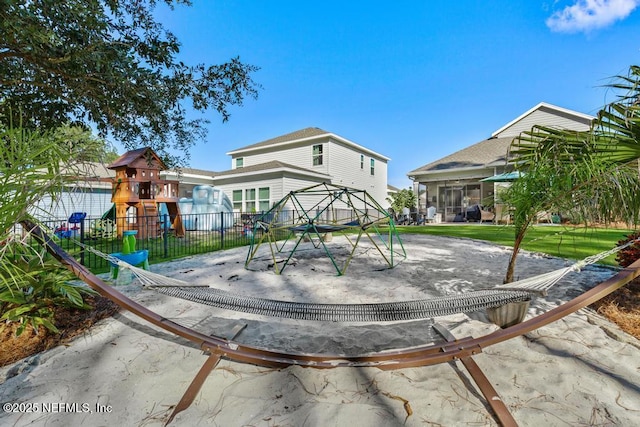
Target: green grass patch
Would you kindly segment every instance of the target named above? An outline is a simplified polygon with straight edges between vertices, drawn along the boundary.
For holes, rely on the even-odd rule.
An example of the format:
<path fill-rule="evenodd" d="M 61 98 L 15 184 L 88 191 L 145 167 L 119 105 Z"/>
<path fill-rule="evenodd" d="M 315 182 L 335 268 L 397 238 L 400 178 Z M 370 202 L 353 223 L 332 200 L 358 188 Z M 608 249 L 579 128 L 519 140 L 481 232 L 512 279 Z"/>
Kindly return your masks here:
<path fill-rule="evenodd" d="M 162 237 L 141 239 L 137 239 L 136 249 L 145 249 L 149 251 L 149 264 L 161 263 L 198 254 L 207 253 L 249 245 L 250 239 L 233 231 L 225 233 L 224 240 L 218 232 L 187 232 L 182 238 L 171 235 L 167 237 L 166 247 Z M 86 244 L 103 253 L 108 254 L 122 251 L 122 239 L 110 238 L 86 239 Z M 108 272 L 110 268 L 108 261 L 86 250 L 84 256 L 84 265 L 95 274 Z M 69 240 L 56 238 L 55 241 L 68 253 L 80 261 L 82 248 Z"/>
<path fill-rule="evenodd" d="M 530 228 L 523 242 L 522 249 L 529 251 L 542 253 L 563 258 L 579 260 L 591 255 L 613 248 L 617 243 L 634 231 L 629 229 L 569 227 L 544 225 Z M 514 226 L 475 224 L 449 224 L 433 226 L 397 226 L 398 231 L 402 233 L 423 234 L 475 239 L 513 247 L 515 233 Z M 605 258 L 599 263 L 617 266 L 615 255 Z"/>

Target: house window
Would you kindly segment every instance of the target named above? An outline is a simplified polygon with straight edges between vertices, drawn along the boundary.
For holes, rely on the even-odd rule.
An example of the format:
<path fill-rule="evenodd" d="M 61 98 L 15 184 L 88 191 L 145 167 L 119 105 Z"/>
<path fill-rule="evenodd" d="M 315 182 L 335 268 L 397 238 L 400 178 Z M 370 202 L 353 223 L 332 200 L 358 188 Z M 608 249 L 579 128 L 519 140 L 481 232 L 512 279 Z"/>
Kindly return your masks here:
<path fill-rule="evenodd" d="M 256 190 L 254 189 L 246 189 L 245 192 L 245 212 L 255 212 L 255 208 Z"/>
<path fill-rule="evenodd" d="M 235 167 L 238 168 L 242 168 L 243 166 L 243 158 L 236 158 L 235 161 Z"/>
<path fill-rule="evenodd" d="M 270 190 L 269 186 L 264 188 L 259 188 L 258 193 L 258 197 L 259 211 L 265 211 L 269 210 L 270 206 Z"/>
<path fill-rule="evenodd" d="M 313 161 L 313 166 L 318 166 L 323 164 L 323 155 L 322 157 L 323 151 L 323 147 L 320 143 L 320 145 L 314 145 L 312 149 L 313 157 L 312 155 Z"/>
<path fill-rule="evenodd" d="M 375 175 L 375 162 L 373 158 L 371 159 L 370 160 L 370 175 Z"/>
<path fill-rule="evenodd" d="M 233 206 L 234 210 L 242 211 L 242 190 L 233 190 L 232 195 Z"/>
<path fill-rule="evenodd" d="M 360 167 L 362 171 L 364 168 L 364 162 L 365 164 L 364 160 L 365 156 L 362 153 L 360 156 Z"/>

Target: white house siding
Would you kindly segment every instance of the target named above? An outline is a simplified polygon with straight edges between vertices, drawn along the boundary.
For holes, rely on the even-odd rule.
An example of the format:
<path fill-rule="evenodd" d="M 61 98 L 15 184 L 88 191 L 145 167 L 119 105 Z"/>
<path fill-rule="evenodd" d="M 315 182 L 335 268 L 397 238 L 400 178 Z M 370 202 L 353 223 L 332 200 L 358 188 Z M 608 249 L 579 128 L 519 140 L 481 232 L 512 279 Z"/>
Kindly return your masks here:
<path fill-rule="evenodd" d="M 275 160 L 326 175 L 332 184 L 340 186 L 341 185 L 367 191 L 372 198 L 386 208 L 388 204 L 386 200 L 387 188 L 388 159 L 365 148 L 352 145 L 347 142 L 343 142 L 340 138 L 328 134 L 296 142 L 275 144 L 251 149 L 244 153 L 233 153 L 232 158 L 232 169 L 236 169 L 236 159 L 243 158 L 243 168 L 266 163 Z M 322 165 L 313 166 L 313 149 L 315 145 L 323 145 L 323 160 Z M 370 170 L 370 163 L 373 156 L 375 173 L 371 177 Z M 297 190 L 305 186 L 296 184 L 291 190 Z M 361 169 L 360 158 L 364 154 L 364 164 Z M 305 179 L 301 178 L 300 184 L 304 183 Z M 285 189 L 284 194 L 290 190 Z M 309 181 L 315 183 L 320 181 Z"/>
<path fill-rule="evenodd" d="M 63 220 L 68 218 L 73 212 L 87 212 L 87 218 L 98 218 L 111 208 L 112 204 L 111 199 L 111 190 L 101 189 L 94 189 L 91 191 L 81 191 L 63 192 L 58 199 L 54 201 L 50 196 L 43 198 L 32 211 L 35 216 L 42 220 Z"/>
<path fill-rule="evenodd" d="M 175 180 L 179 181 L 179 191 L 178 198 L 189 198 L 193 197 L 193 187 L 200 185 L 209 185 L 213 186 L 213 180 L 212 176 L 215 172 L 211 172 L 211 176 L 182 173 L 183 174 L 178 174 L 172 171 L 169 172 L 165 171 L 161 171 L 160 174 L 161 178 L 169 180 Z"/>
<path fill-rule="evenodd" d="M 259 202 L 258 194 L 260 188 L 269 188 L 269 208 L 283 197 L 283 177 L 274 177 L 262 179 L 252 180 L 248 177 L 242 177 L 232 180 L 216 181 L 215 187 L 223 191 L 233 203 L 233 190 L 242 190 L 243 198 L 243 209 L 234 209 L 234 211 L 239 212 L 244 211 L 244 206 L 246 190 L 251 189 L 255 189 L 256 197 L 256 202 Z M 256 204 L 256 210 L 258 210 L 259 203 Z"/>
<path fill-rule="evenodd" d="M 309 187 L 314 186 L 322 182 L 321 180 L 312 180 L 299 177 L 289 176 L 285 176 L 283 179 L 283 192 L 282 197 L 291 192 L 292 191 L 296 191 L 305 188 Z"/>
<path fill-rule="evenodd" d="M 386 207 L 387 163 L 385 159 L 373 156 L 375 163 L 375 174 L 371 177 L 370 170 L 370 160 L 372 156 L 364 151 L 357 151 L 350 147 L 327 139 L 308 142 L 303 146 L 287 146 L 286 150 L 275 152 L 267 149 L 248 156 L 243 156 L 243 163 L 245 167 L 276 160 L 301 167 L 315 172 L 327 174 L 332 177 L 331 183 L 337 185 L 343 185 L 354 188 L 366 190 L 377 202 Z M 312 166 L 312 147 L 318 144 L 323 144 L 323 164 L 318 166 Z M 360 154 L 365 155 L 364 162 L 364 168 L 360 168 Z M 301 185 L 290 189 L 285 189 L 284 194 L 289 191 L 303 188 Z M 307 181 L 313 184 L 318 181 Z"/>
<path fill-rule="evenodd" d="M 502 130 L 492 136 L 499 137 L 516 136 L 525 131 L 530 131 L 534 125 L 538 125 L 542 124 L 545 126 L 582 131 L 583 130 L 588 130 L 590 125 L 590 120 L 586 118 L 580 118 L 574 115 L 567 114 L 556 110 L 550 110 L 544 107 L 541 107 L 512 125 Z"/>
<path fill-rule="evenodd" d="M 334 179 L 333 184 L 340 185 L 367 191 L 377 202 L 384 206 L 387 202 L 385 201 L 387 192 L 387 164 L 386 160 L 372 156 L 365 152 L 356 151 L 352 148 L 335 142 L 330 144 L 329 165 L 329 172 Z M 373 157 L 374 161 L 374 175 L 370 175 L 370 162 Z M 364 155 L 364 164 L 362 169 L 360 155 Z"/>
<path fill-rule="evenodd" d="M 320 173 L 328 173 L 328 168 L 326 159 L 328 147 L 328 139 L 324 138 L 310 142 L 305 142 L 298 144 L 288 144 L 284 146 L 268 147 L 254 151 L 247 155 L 237 155 L 232 162 L 235 170 L 235 158 L 243 157 L 243 167 L 265 163 L 271 161 L 276 160 Z M 323 144 L 323 164 L 318 166 L 313 166 L 313 160 L 312 147 L 319 144 Z"/>

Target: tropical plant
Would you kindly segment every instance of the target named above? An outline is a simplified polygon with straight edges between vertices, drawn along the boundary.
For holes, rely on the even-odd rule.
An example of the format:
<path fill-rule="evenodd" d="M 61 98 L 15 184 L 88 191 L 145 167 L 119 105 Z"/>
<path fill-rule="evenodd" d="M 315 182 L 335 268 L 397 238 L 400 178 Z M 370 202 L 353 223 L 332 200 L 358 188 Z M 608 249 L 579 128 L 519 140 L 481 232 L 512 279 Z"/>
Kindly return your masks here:
<path fill-rule="evenodd" d="M 623 92 L 616 100 L 602 109 L 588 131 L 577 132 L 536 125 L 531 131 L 522 133 L 512 144 L 509 155 L 511 163 L 523 174 L 504 195 L 515 209 L 515 245 L 504 282 L 512 282 L 515 264 L 521 242 L 537 213 L 542 210 L 569 213 L 574 221 L 586 224 L 592 221 L 625 221 L 630 224 L 638 224 L 640 217 L 640 184 L 638 164 L 640 157 L 640 66 L 631 66 L 628 76 L 617 76 L 609 87 Z"/>
<path fill-rule="evenodd" d="M 55 198 L 65 184 L 78 178 L 80 171 L 76 170 L 74 159 L 52 132 L 44 133 L 0 125 L 0 139 L 4 148 L 0 153 L 0 319 L 11 322 L 20 322 L 18 332 L 22 332 L 27 325 L 37 327 L 41 325 L 53 330 L 51 319 L 53 305 L 68 304 L 83 306 L 80 296 L 83 292 L 67 283 L 68 275 L 62 273 L 61 267 L 48 263 L 37 248 L 27 245 L 27 231 L 15 226 L 22 221 L 31 218 L 38 200 L 44 197 Z"/>
<path fill-rule="evenodd" d="M 130 0 L 114 1 L 92 0 L 2 0 L 0 7 L 0 106 L 12 106 L 13 119 L 20 115 L 24 128 L 52 130 L 69 121 L 97 129 L 101 137 L 111 136 L 120 141 L 129 149 L 151 146 L 171 167 L 188 159 L 189 148 L 205 135 L 207 119 L 198 115 L 213 110 L 225 121 L 230 117 L 230 105 L 241 105 L 246 97 L 257 97 L 259 87 L 251 78 L 258 68 L 241 62 L 237 57 L 219 65 L 187 64 L 177 59 L 180 49 L 180 41 L 153 18 L 157 3 L 164 3 L 171 9 L 176 5 L 189 5 L 189 0 Z M 6 123 L 10 112 L 5 112 Z"/>
<path fill-rule="evenodd" d="M 55 308 L 63 306 L 87 309 L 91 307 L 84 303 L 83 295 L 96 295 L 95 291 L 83 285 L 74 284 L 69 281 L 76 277 L 61 267 L 59 263 L 50 259 L 44 254 L 34 254 L 22 245 L 13 242 L 8 245 L 14 247 L 5 254 L 11 253 L 11 261 L 15 270 L 20 271 L 21 275 L 18 279 L 4 277 L 8 270 L 0 271 L 0 320 L 19 323 L 15 335 L 20 335 L 30 324 L 36 332 L 41 325 L 55 333 L 59 332 L 54 323 Z"/>

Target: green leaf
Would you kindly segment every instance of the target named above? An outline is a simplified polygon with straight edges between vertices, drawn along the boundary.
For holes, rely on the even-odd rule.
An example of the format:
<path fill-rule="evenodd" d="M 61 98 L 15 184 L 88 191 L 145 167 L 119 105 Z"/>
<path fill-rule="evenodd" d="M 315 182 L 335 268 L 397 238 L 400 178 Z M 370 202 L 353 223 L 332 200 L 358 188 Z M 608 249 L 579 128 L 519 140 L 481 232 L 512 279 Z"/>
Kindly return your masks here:
<path fill-rule="evenodd" d="M 22 292 L 16 291 L 8 291 L 10 290 L 0 293 L 0 301 L 8 303 L 17 304 L 25 304 L 27 301 Z"/>
<path fill-rule="evenodd" d="M 64 283 L 59 286 L 60 295 L 64 297 L 72 304 L 76 306 L 82 306 L 83 302 L 83 298 L 77 288 L 73 285 Z"/>
<path fill-rule="evenodd" d="M 17 320 L 25 314 L 30 312 L 36 308 L 36 304 L 26 304 L 28 305 L 23 305 L 12 309 L 5 312 L 0 319 L 5 320 L 9 320 L 13 321 Z"/>
<path fill-rule="evenodd" d="M 49 319 L 41 317 L 33 317 L 35 318 L 31 318 L 31 321 L 34 326 L 35 327 L 39 326 L 43 326 L 53 333 L 59 333 L 58 329 Z"/>
<path fill-rule="evenodd" d="M 17 328 L 16 332 L 16 336 L 20 336 L 24 331 L 27 325 L 27 323 L 23 323 L 25 322 L 21 323 L 19 327 Z M 36 331 L 37 333 L 37 330 Z"/>

